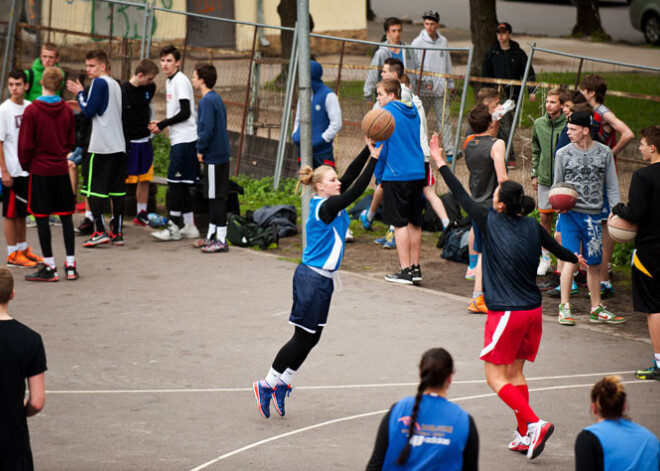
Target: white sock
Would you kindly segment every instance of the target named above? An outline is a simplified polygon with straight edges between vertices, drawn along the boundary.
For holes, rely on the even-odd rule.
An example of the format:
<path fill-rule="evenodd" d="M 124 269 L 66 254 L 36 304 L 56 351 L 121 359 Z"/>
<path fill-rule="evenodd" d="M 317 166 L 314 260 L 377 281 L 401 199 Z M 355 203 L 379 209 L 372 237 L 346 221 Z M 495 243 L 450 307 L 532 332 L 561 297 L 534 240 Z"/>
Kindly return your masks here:
<path fill-rule="evenodd" d="M 601 281 L 600 283 L 602 287 L 604 287 L 611 288 L 612 286 L 610 281 Z"/>
<path fill-rule="evenodd" d="M 290 385 L 293 377 L 297 370 L 293 370 L 289 368 L 287 368 L 280 378 L 285 384 Z"/>
<path fill-rule="evenodd" d="M 67 255 L 66 258 L 66 265 L 71 266 L 75 265 L 75 256 L 72 255 L 72 256 Z"/>
<path fill-rule="evenodd" d="M 282 375 L 282 374 L 278 372 L 271 367 L 265 379 L 265 381 L 271 388 L 275 388 L 277 384 L 278 381 Z"/>
<path fill-rule="evenodd" d="M 145 211 L 146 213 L 147 208 L 147 204 L 145 203 L 137 203 L 137 212 L 138 214 L 143 211 Z"/>
<path fill-rule="evenodd" d="M 389 231 L 394 231 L 394 229 L 395 229 L 393 225 L 390 225 L 389 227 Z"/>
<path fill-rule="evenodd" d="M 54 257 L 45 257 L 44 259 L 44 263 L 52 268 L 56 268 L 54 260 Z"/>
<path fill-rule="evenodd" d="M 16 245 L 9 246 L 8 244 L 7 248 L 8 252 L 8 255 L 10 255 L 14 252 L 18 250 L 18 246 Z"/>
<path fill-rule="evenodd" d="M 371 222 L 375 219 L 375 215 L 371 210 L 367 210 L 367 220 Z"/>
<path fill-rule="evenodd" d="M 85 218 L 90 220 L 94 220 L 92 212 L 90 210 L 86 210 L 85 213 Z"/>
<path fill-rule="evenodd" d="M 442 218 L 441 220 L 443 227 L 444 228 L 445 228 L 449 225 L 450 221 L 450 219 L 448 218 Z"/>
<path fill-rule="evenodd" d="M 216 240 L 224 244 L 226 239 L 227 231 L 227 226 L 218 226 L 216 232 Z"/>
<path fill-rule="evenodd" d="M 206 238 L 209 240 L 211 240 L 213 236 L 216 232 L 216 227 L 218 227 L 214 224 L 209 224 L 209 225 Z"/>
<path fill-rule="evenodd" d="M 184 223 L 187 225 L 193 225 L 194 223 L 193 212 L 188 212 L 183 214 Z"/>
<path fill-rule="evenodd" d="M 473 291 L 472 297 L 474 298 L 478 298 L 480 296 L 484 294 L 484 292 L 482 291 Z"/>
<path fill-rule="evenodd" d="M 660 353 L 654 353 L 655 360 L 655 364 L 657 368 L 660 368 Z"/>
<path fill-rule="evenodd" d="M 28 245 L 26 241 L 22 241 L 24 242 L 19 242 L 17 245 L 17 249 L 21 251 L 23 251 L 27 249 L 28 247 Z"/>

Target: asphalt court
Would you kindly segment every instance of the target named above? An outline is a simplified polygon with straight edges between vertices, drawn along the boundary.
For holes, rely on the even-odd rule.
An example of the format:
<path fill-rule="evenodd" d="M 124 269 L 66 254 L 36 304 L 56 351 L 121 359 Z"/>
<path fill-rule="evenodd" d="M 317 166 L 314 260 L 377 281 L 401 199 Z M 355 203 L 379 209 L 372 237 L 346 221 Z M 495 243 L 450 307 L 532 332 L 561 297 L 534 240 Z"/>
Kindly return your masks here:
<path fill-rule="evenodd" d="M 191 248 L 188 241 L 161 243 L 150 240 L 148 229 L 126 228 L 126 247 L 76 248 L 81 280 L 48 284 L 28 283 L 21 279 L 26 270 L 16 270 L 16 299 L 10 306 L 12 315 L 41 333 L 46 346 L 49 370 L 46 375 L 47 400 L 44 411 L 28 421 L 37 470 L 238 470 L 262 467 L 270 470 L 363 469 L 368 460 L 381 416 L 396 400 L 416 392 L 418 359 L 427 348 L 443 346 L 454 356 L 456 373 L 448 395 L 474 416 L 480 435 L 480 467 L 493 470 L 532 469 L 562 470 L 573 468 L 573 445 L 577 432 L 594 421 L 589 415 L 588 398 L 590 387 L 605 374 L 620 373 L 626 382 L 630 416 L 660 436 L 660 383 L 636 381 L 631 372 L 650 362 L 650 343 L 612 335 L 617 328 L 596 330 L 585 324 L 574 328 L 560 326 L 552 319 L 544 318 L 544 335 L 537 361 L 527 367 L 532 406 L 541 418 L 552 421 L 557 427 L 543 454 L 531 463 L 506 448 L 515 424 L 513 413 L 487 388 L 478 355 L 482 345 L 484 317 L 465 312 L 466 299 L 425 289 L 391 285 L 375 276 L 341 272 L 342 290 L 334 294 L 329 321 L 320 342 L 294 379 L 294 389 L 287 401 L 287 417 L 264 420 L 257 411 L 250 384 L 265 375 L 278 349 L 293 333 L 288 320 L 294 264 L 263 253 L 233 247 L 228 254 L 203 254 Z M 53 243 L 58 263 L 62 258 L 61 231 L 53 229 Z M 28 229 L 28 240 L 37 247 L 35 229 Z"/>

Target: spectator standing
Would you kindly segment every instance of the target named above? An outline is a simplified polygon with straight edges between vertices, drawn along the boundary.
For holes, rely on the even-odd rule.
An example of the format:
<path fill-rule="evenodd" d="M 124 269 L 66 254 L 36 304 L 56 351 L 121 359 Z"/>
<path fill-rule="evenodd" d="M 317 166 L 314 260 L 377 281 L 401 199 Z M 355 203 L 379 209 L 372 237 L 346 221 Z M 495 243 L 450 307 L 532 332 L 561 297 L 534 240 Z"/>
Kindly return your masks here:
<path fill-rule="evenodd" d="M 28 87 L 25 98 L 31 102 L 43 95 L 41 81 L 44 70 L 48 67 L 55 67 L 59 68 L 59 54 L 57 45 L 53 43 L 47 42 L 42 45 L 39 57 L 35 59 L 31 68 L 26 70 L 27 81 Z M 56 95 L 61 96 L 64 90 L 65 83 L 63 78 L 62 84 L 57 88 Z"/>

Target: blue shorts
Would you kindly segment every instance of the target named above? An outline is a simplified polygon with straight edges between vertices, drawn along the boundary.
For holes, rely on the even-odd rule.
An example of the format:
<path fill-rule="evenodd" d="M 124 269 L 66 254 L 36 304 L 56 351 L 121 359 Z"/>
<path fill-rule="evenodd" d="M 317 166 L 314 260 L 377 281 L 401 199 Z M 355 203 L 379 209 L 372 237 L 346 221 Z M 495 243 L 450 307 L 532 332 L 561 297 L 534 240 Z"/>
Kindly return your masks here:
<path fill-rule="evenodd" d="M 603 205 L 600 216 L 601 220 L 605 221 L 609 218 L 610 210 L 611 210 L 608 199 L 607 194 L 606 187 L 604 187 L 604 198 Z"/>
<path fill-rule="evenodd" d="M 293 281 L 293 305 L 289 319 L 290 324 L 297 326 L 312 334 L 316 333 L 318 326 L 322 327 L 326 325 L 333 289 L 333 279 L 322 275 L 316 272 L 304 264 L 300 264 L 296 269 Z"/>
<path fill-rule="evenodd" d="M 68 158 L 68 160 L 73 162 L 77 166 L 81 165 L 83 157 L 83 149 L 80 147 L 76 147 L 72 153 Z"/>
<path fill-rule="evenodd" d="M 153 148 L 151 141 L 144 142 L 130 142 L 128 146 L 127 157 L 127 183 L 136 183 L 139 181 L 149 181 L 153 180 L 153 161 L 154 157 Z"/>
<path fill-rule="evenodd" d="M 194 184 L 200 179 L 200 172 L 199 163 L 197 159 L 197 151 L 196 147 L 197 141 L 182 143 L 173 145 L 170 150 L 170 161 L 168 170 L 167 181 L 170 183 L 181 183 Z"/>
<path fill-rule="evenodd" d="M 583 247 L 582 254 L 590 266 L 600 264 L 602 260 L 602 230 L 600 213 L 595 215 L 571 211 L 569 212 L 559 215 L 556 231 L 561 233 L 562 245 L 567 249 L 574 253 L 580 253 L 581 246 Z"/>
<path fill-rule="evenodd" d="M 473 229 L 474 235 L 474 239 L 472 249 L 478 253 L 482 253 L 483 245 L 483 236 L 481 231 L 477 224 L 471 219 L 471 224 Z"/>

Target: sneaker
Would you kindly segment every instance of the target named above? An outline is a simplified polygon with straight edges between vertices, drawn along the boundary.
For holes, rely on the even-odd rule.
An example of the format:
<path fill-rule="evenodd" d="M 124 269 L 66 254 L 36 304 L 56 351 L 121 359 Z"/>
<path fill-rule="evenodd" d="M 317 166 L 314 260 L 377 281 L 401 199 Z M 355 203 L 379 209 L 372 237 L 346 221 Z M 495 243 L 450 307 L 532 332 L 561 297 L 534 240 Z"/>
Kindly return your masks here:
<path fill-rule="evenodd" d="M 35 217 L 32 215 L 28 215 L 26 218 L 26 227 L 35 227 L 37 226 Z"/>
<path fill-rule="evenodd" d="M 418 283 L 422 282 L 422 277 L 420 265 L 412 265 L 411 270 L 412 281 L 415 283 Z"/>
<path fill-rule="evenodd" d="M 59 279 L 58 274 L 56 268 L 43 263 L 37 271 L 31 274 L 25 276 L 25 280 L 29 281 L 50 282 L 57 282 Z"/>
<path fill-rule="evenodd" d="M 614 297 L 615 296 L 614 289 L 613 285 L 606 286 L 601 282 L 600 288 L 601 298 L 601 299 L 605 299 Z"/>
<path fill-rule="evenodd" d="M 84 200 L 83 202 L 77 203 L 75 204 L 74 209 L 76 213 L 84 213 L 86 210 L 86 206 Z"/>
<path fill-rule="evenodd" d="M 75 228 L 75 232 L 82 235 L 89 235 L 93 234 L 94 230 L 94 221 L 88 218 L 85 218 L 81 224 Z"/>
<path fill-rule="evenodd" d="M 529 447 L 527 453 L 527 458 L 531 460 L 537 457 L 542 453 L 545 443 L 554 431 L 554 424 L 541 420 L 540 421 L 528 425 L 528 432 L 527 436 L 529 437 L 530 441 Z"/>
<path fill-rule="evenodd" d="M 59 216 L 51 215 L 50 215 L 48 219 L 49 221 L 49 225 L 54 226 L 62 226 L 61 220 L 60 220 Z"/>
<path fill-rule="evenodd" d="M 345 242 L 350 243 L 354 242 L 355 241 L 353 233 L 350 228 L 347 228 L 345 239 Z"/>
<path fill-rule="evenodd" d="M 561 296 L 561 290 L 559 285 L 553 289 L 548 291 L 547 295 L 552 298 L 560 298 Z M 571 294 L 575 294 L 579 293 L 579 289 L 578 286 L 575 281 L 573 281 L 571 287 L 570 295 Z"/>
<path fill-rule="evenodd" d="M 360 213 L 359 218 L 363 228 L 366 230 L 372 230 L 372 221 L 369 221 L 367 217 L 368 212 L 369 211 L 365 209 Z"/>
<path fill-rule="evenodd" d="M 266 382 L 262 380 L 263 381 L 257 381 L 253 383 L 253 390 L 256 400 L 257 406 L 261 415 L 268 419 L 270 416 L 270 404 L 272 396 L 274 391 Z"/>
<path fill-rule="evenodd" d="M 149 223 L 148 215 L 146 211 L 143 210 L 138 213 L 132 221 L 134 225 L 146 227 Z"/>
<path fill-rule="evenodd" d="M 395 240 L 394 231 L 389 229 L 385 237 L 385 242 L 382 244 L 384 249 L 396 249 L 396 244 Z"/>
<path fill-rule="evenodd" d="M 84 247 L 94 247 L 100 245 L 109 243 L 111 240 L 107 232 L 94 232 L 89 239 L 85 241 L 82 245 Z"/>
<path fill-rule="evenodd" d="M 451 153 L 447 153 L 445 157 L 445 161 L 449 164 L 453 162 L 453 154 Z"/>
<path fill-rule="evenodd" d="M 574 275 L 574 280 L 577 285 L 581 287 L 586 287 L 587 285 L 587 277 L 586 272 L 578 269 Z"/>
<path fill-rule="evenodd" d="M 601 304 L 594 309 L 592 307 L 590 314 L 590 322 L 594 323 L 598 323 L 619 324 L 625 323 L 625 318 L 618 316 L 616 316 L 612 313 L 606 310 L 604 306 Z"/>
<path fill-rule="evenodd" d="M 193 248 L 200 249 L 206 246 L 211 245 L 214 241 L 214 239 L 209 239 L 205 237 L 200 239 L 199 239 L 192 244 Z"/>
<path fill-rule="evenodd" d="M 201 251 L 204 253 L 215 253 L 228 252 L 229 250 L 228 244 L 218 241 L 212 241 L 212 243 L 208 245 L 201 247 Z"/>
<path fill-rule="evenodd" d="M 389 282 L 404 284 L 412 285 L 413 283 L 411 268 L 410 267 L 406 268 L 401 268 L 398 272 L 386 275 L 385 280 Z"/>
<path fill-rule="evenodd" d="M 660 368 L 654 365 L 649 368 L 644 370 L 637 370 L 635 373 L 635 378 L 643 380 L 656 380 L 660 381 Z"/>
<path fill-rule="evenodd" d="M 476 313 L 487 313 L 488 309 L 485 303 L 484 297 L 485 296 L 481 295 L 476 298 L 471 298 L 468 305 L 468 311 Z"/>
<path fill-rule="evenodd" d="M 121 246 L 125 245 L 124 238 L 123 240 L 123 236 L 121 233 L 117 234 L 112 233 L 108 236 L 110 236 L 110 243 L 113 245 L 117 246 Z"/>
<path fill-rule="evenodd" d="M 35 261 L 31 260 L 24 255 L 23 251 L 17 250 L 8 255 L 6 263 L 7 267 L 11 267 L 32 268 L 36 267 L 38 263 Z"/>
<path fill-rule="evenodd" d="M 292 389 L 292 387 L 283 382 L 284 381 L 279 380 L 273 392 L 273 396 L 275 409 L 278 414 L 283 417 L 285 414 L 285 397 L 289 396 Z"/>
<path fill-rule="evenodd" d="M 186 223 L 183 228 L 180 229 L 180 233 L 181 237 L 187 238 L 196 239 L 200 237 L 200 235 L 199 231 L 195 225 L 193 224 Z"/>
<path fill-rule="evenodd" d="M 174 223 L 172 221 L 168 221 L 167 226 L 165 229 L 151 233 L 151 236 L 163 241 L 178 240 L 182 238 L 179 227 Z"/>
<path fill-rule="evenodd" d="M 548 280 L 542 283 L 537 285 L 540 291 L 546 291 L 554 289 L 555 287 L 559 286 L 560 282 L 560 276 L 557 272 L 553 272 Z"/>
<path fill-rule="evenodd" d="M 468 267 L 466 271 L 465 278 L 466 280 L 470 281 L 474 281 L 476 276 L 476 267 L 470 268 Z"/>
<path fill-rule="evenodd" d="M 561 325 L 575 326 L 575 321 L 572 317 L 572 313 L 570 303 L 559 304 L 559 308 L 558 323 Z"/>
<path fill-rule="evenodd" d="M 509 450 L 519 452 L 526 454 L 528 451 L 530 443 L 530 438 L 528 435 L 522 436 L 516 429 L 513 435 L 513 439 L 508 446 Z"/>
<path fill-rule="evenodd" d="M 79 276 L 77 272 L 75 261 L 73 265 L 69 265 L 65 264 L 65 271 L 66 279 L 69 280 L 76 280 L 80 277 Z"/>
<path fill-rule="evenodd" d="M 537 270 L 537 276 L 545 276 L 547 272 L 551 271 L 552 269 L 552 263 L 550 258 L 546 256 L 541 256 L 539 264 Z"/>
<path fill-rule="evenodd" d="M 25 250 L 22 251 L 23 255 L 30 260 L 38 263 L 42 263 L 44 258 L 38 255 L 33 252 L 32 251 L 31 247 L 28 246 Z"/>

